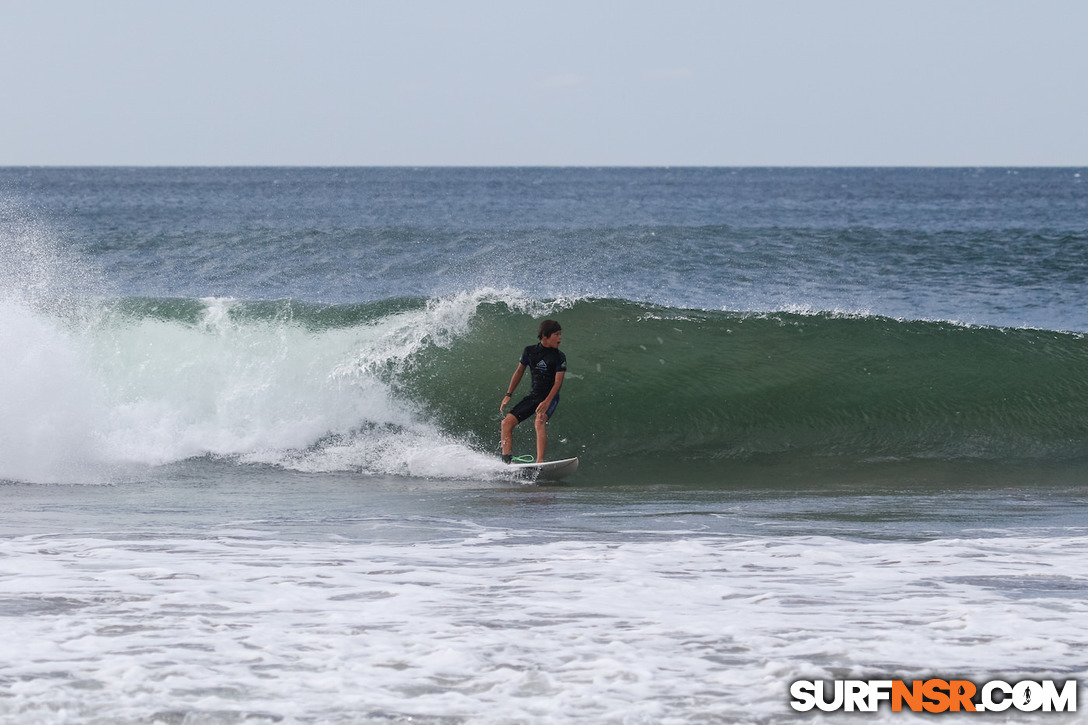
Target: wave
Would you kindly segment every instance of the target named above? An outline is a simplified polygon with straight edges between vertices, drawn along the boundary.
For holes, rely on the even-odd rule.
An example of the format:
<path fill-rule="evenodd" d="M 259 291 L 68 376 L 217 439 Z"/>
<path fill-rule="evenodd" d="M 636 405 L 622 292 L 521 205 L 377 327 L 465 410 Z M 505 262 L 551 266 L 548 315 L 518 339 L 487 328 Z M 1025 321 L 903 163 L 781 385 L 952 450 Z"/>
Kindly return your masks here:
<path fill-rule="evenodd" d="M 1081 334 L 1044 330 L 996 328 L 829 312 L 782 311 L 758 313 L 677 309 L 617 299 L 585 298 L 538 300 L 513 290 L 482 289 L 435 298 L 396 299 L 348 305 L 221 299 L 125 298 L 43 309 L 11 298 L 0 303 L 0 331 L 5 415 L 0 453 L 0 478 L 33 481 L 107 481 L 133 466 L 156 466 L 201 456 L 308 471 L 349 471 L 370 475 L 489 478 L 505 475 L 496 457 L 498 406 L 522 347 L 533 341 L 538 320 L 547 315 L 562 321 L 569 368 L 559 410 L 550 426 L 550 456 L 583 455 L 587 469 L 604 478 L 713 477 L 738 465 L 837 463 L 859 465 L 890 461 L 1075 461 L 1088 457 L 1088 345 Z M 533 431 L 526 424 L 516 432 L 516 446 L 531 452 Z"/>
<path fill-rule="evenodd" d="M 560 412 L 552 424 L 569 441 L 568 450 L 636 470 L 654 462 L 676 467 L 731 461 L 940 459 L 945 460 L 1075 459 L 1088 455 L 1088 344 L 1083 335 L 1044 330 L 989 328 L 938 321 L 900 320 L 877 316 L 821 312 L 747 313 L 685 310 L 610 299 L 583 299 L 561 310 L 569 368 Z M 532 321 L 498 303 L 481 304 L 470 335 L 457 338 L 448 350 L 434 350 L 421 357 L 400 382 L 447 429 L 485 437 L 490 424 L 478 401 L 499 396 L 516 361 L 517 345 L 529 335 Z"/>

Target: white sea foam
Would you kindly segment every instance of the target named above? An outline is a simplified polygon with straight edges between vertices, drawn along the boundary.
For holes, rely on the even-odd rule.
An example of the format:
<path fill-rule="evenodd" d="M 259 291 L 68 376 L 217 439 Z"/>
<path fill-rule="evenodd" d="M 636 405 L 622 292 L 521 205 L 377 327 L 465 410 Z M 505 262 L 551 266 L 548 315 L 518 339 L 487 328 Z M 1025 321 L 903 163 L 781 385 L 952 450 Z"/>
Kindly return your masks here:
<path fill-rule="evenodd" d="M 200 456 L 234 457 L 244 462 L 277 465 L 304 471 L 352 470 L 365 473 L 428 476 L 501 475 L 495 460 L 442 433 L 394 390 L 393 381 L 417 353 L 429 346 L 445 347 L 465 332 L 481 303 L 496 301 L 529 307 L 535 303 L 512 292 L 484 290 L 431 300 L 426 306 L 350 327 L 314 330 L 287 319 L 256 320 L 234 313 L 244 304 L 230 299 L 206 298 L 200 320 L 134 317 L 101 302 L 84 302 L 80 313 L 66 320 L 17 298 L 3 303 L 0 313 L 3 372 L 0 387 L 7 411 L 0 460 L 0 479 L 77 482 L 109 480 L 120 469 L 159 465 Z"/>
<path fill-rule="evenodd" d="M 575 541 L 465 525 L 462 539 L 440 543 L 288 542 L 236 529 L 201 538 L 143 537 L 133 540 L 59 535 L 0 540 L 4 591 L 0 604 L 9 624 L 0 656 L 6 697 L 0 698 L 0 718 L 25 724 L 76 722 L 355 722 L 599 723 L 793 722 L 787 686 L 796 678 L 953 676 L 1074 678 L 1086 675 L 1078 654 L 1088 643 L 1081 621 L 1088 612 L 1088 538 L 1023 538 L 860 543 L 821 537 L 772 538 L 688 537 L 621 542 Z M 883 710 L 872 721 L 902 722 L 907 715 Z"/>
<path fill-rule="evenodd" d="M 93 433 L 104 421 L 100 385 L 89 372 L 79 347 L 63 325 L 18 303 L 0 299 L 0 411 L 0 478 L 28 480 L 71 480 L 85 476 L 102 460 Z"/>

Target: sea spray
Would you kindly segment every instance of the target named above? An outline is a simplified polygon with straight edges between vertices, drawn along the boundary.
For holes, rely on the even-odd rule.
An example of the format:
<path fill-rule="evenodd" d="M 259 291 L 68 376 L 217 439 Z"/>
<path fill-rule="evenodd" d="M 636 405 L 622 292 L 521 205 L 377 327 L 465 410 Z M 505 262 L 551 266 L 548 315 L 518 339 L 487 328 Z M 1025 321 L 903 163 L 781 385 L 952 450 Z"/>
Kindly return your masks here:
<path fill-rule="evenodd" d="M 3 199 L 0 206 L 0 330 L 0 479 L 32 480 L 100 480 L 102 459 L 95 438 L 102 423 L 101 388 L 88 370 L 80 337 L 92 299 L 104 286 L 94 267 L 80 259 L 50 226 L 35 217 L 25 206 Z"/>

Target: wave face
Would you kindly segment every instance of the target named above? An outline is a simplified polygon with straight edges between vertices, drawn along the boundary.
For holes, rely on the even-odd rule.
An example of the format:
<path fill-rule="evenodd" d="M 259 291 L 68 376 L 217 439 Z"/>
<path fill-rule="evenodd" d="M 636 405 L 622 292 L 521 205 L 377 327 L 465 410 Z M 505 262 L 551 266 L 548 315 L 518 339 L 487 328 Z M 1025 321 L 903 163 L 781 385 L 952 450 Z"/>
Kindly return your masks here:
<path fill-rule="evenodd" d="M 581 451 L 600 459 L 684 462 L 825 457 L 865 460 L 888 458 L 936 458 L 943 459 L 1076 458 L 1088 454 L 1088 344 L 1082 335 L 1035 330 L 969 327 L 945 322 L 906 321 L 870 316 L 781 312 L 757 314 L 679 310 L 617 300 L 581 300 L 555 313 L 564 325 L 569 371 L 561 408 L 553 423 Z M 470 335 L 457 338 L 448 350 L 427 352 L 407 380 L 408 389 L 426 388 L 424 401 L 447 430 L 488 431 L 477 399 L 497 399 L 515 363 L 519 345 L 534 322 L 502 303 L 483 303 Z"/>
<path fill-rule="evenodd" d="M 489 477 L 503 475 L 495 460 L 499 403 L 522 347 L 533 341 L 538 320 L 546 316 L 561 320 L 569 369 L 560 407 L 550 427 L 550 457 L 580 455 L 597 474 L 631 480 L 718 474 L 740 464 L 829 461 L 851 466 L 898 460 L 1073 461 L 1088 457 L 1088 346 L 1082 334 L 826 313 L 744 313 L 686 310 L 613 299 L 536 300 L 511 290 L 481 290 L 439 298 L 394 300 L 348 305 L 245 301 L 132 298 L 47 309 L 5 301 L 0 326 L 6 407 L 0 478 L 37 481 L 110 480 L 128 467 L 162 465 L 203 455 L 307 471 L 339 471 L 431 477 Z M 524 453 L 533 449 L 530 425 L 517 430 L 515 443 Z"/>

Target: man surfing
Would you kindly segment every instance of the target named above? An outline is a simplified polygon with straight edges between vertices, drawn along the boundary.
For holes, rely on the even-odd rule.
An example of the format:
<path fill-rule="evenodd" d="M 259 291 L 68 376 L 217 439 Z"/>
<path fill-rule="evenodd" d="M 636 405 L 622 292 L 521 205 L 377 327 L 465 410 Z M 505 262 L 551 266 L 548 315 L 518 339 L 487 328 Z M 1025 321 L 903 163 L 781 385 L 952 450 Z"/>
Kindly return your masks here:
<path fill-rule="evenodd" d="M 547 445 L 546 424 L 553 415 L 559 402 L 559 395 L 566 369 L 566 357 L 558 348 L 562 337 L 561 326 L 555 320 L 543 320 L 538 331 L 539 344 L 527 346 L 511 379 L 507 392 L 500 404 L 500 414 L 521 381 L 527 367 L 531 372 L 531 386 L 529 395 L 520 401 L 504 418 L 501 425 L 501 441 L 502 459 L 504 463 L 512 463 L 512 434 L 515 427 L 534 413 L 537 444 L 536 462 L 543 462 Z"/>

